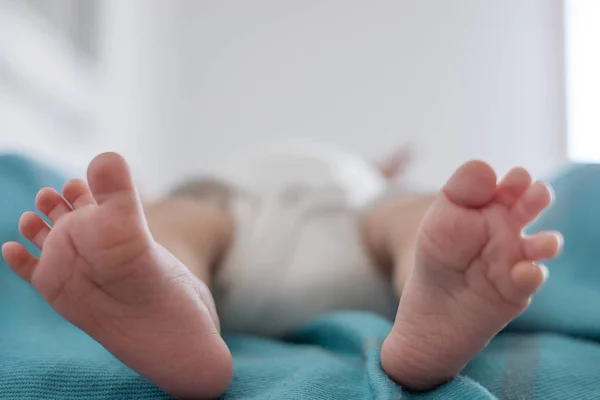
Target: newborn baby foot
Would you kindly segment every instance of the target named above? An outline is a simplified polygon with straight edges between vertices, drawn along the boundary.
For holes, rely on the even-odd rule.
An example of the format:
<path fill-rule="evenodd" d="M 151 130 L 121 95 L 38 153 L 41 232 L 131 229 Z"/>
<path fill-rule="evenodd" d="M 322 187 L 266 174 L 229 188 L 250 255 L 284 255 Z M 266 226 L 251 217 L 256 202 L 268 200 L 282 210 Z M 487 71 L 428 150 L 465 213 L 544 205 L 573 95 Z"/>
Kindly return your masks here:
<path fill-rule="evenodd" d="M 415 258 L 416 265 L 404 288 L 394 326 L 382 347 L 382 366 L 391 378 L 408 389 L 417 390 L 432 389 L 457 375 L 469 360 L 478 354 L 499 331 L 526 309 L 532 295 L 545 281 L 546 269 L 534 261 L 555 258 L 560 250 L 562 239 L 558 233 L 546 232 L 530 237 L 522 237 L 521 230 L 551 203 L 551 192 L 542 182 L 531 183 L 530 175 L 523 169 L 514 169 L 497 185 L 494 171 L 485 163 L 474 161 L 464 165 L 454 174 L 428 212 L 419 228 Z"/>
<path fill-rule="evenodd" d="M 89 187 L 84 181 L 72 180 L 65 185 L 62 197 L 52 189 L 43 189 L 37 196 L 36 207 L 52 221 L 53 227 L 48 226 L 40 217 L 31 212 L 24 214 L 20 221 L 20 232 L 42 251 L 40 259 L 36 259 L 21 245 L 15 242 L 4 244 L 2 251 L 7 263 L 16 274 L 33 285 L 59 314 L 91 336 L 122 362 L 170 394 L 180 398 L 216 397 L 226 390 L 232 375 L 232 362 L 230 353 L 218 332 L 218 322 L 213 320 L 208 306 L 203 302 L 202 295 L 209 294 L 206 287 L 191 274 L 189 270 L 152 238 L 125 161 L 117 154 L 108 153 L 96 157 L 88 168 Z"/>

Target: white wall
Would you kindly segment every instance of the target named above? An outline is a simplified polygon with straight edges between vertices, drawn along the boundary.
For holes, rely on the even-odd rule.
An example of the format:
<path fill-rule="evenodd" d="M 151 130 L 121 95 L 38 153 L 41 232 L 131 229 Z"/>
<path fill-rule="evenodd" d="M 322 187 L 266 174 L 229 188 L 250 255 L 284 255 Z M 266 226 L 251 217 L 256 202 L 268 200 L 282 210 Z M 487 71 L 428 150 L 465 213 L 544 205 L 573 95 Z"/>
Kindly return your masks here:
<path fill-rule="evenodd" d="M 88 162 L 102 137 L 95 136 L 95 78 L 93 64 L 89 58 L 77 51 L 67 39 L 28 2 L 17 2 L 9 0 L 0 0 L 0 152 L 20 152 L 54 165 L 60 169 L 78 171 Z"/>
<path fill-rule="evenodd" d="M 582 162 L 600 162 L 600 116 L 597 109 L 600 102 L 600 55 L 597 50 L 600 33 L 600 3 L 596 0 L 567 0 L 565 10 L 566 39 L 567 101 L 567 114 L 569 138 L 569 158 Z"/>
<path fill-rule="evenodd" d="M 530 168 L 535 175 L 546 174 L 565 160 L 565 133 L 562 0 L 461 0 L 379 1 L 313 0 L 300 2 L 256 1 L 201 2 L 192 0 L 144 0 L 130 1 L 110 0 L 104 3 L 106 95 L 104 129 L 112 135 L 114 145 L 133 159 L 138 176 L 149 190 L 159 191 L 179 176 L 211 165 L 232 151 L 269 140 L 291 137 L 315 138 L 334 142 L 374 158 L 400 143 L 411 141 L 418 149 L 418 163 L 409 176 L 429 187 L 437 187 L 460 162 L 473 157 L 487 159 L 502 173 L 515 163 Z"/>

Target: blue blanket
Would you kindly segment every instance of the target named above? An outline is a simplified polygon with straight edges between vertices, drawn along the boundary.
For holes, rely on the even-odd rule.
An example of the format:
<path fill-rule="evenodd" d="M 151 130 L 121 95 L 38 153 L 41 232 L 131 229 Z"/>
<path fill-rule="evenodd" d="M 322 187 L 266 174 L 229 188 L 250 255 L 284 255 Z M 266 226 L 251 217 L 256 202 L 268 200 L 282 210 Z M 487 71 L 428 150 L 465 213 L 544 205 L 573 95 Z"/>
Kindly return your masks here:
<path fill-rule="evenodd" d="M 412 394 L 404 391 L 386 377 L 379 365 L 379 347 L 391 327 L 390 322 L 369 314 L 346 312 L 321 317 L 297 332 L 286 341 L 276 341 L 247 336 L 228 336 L 227 340 L 235 359 L 235 378 L 224 399 L 493 399 L 596 399 L 600 398 L 600 280 L 600 269 L 596 264 L 600 254 L 600 165 L 576 165 L 551 180 L 558 197 L 555 206 L 533 225 L 532 230 L 559 229 L 564 233 L 566 244 L 562 257 L 549 264 L 550 279 L 527 312 L 515 321 L 466 367 L 462 376 L 435 391 L 424 394 Z M 91 339 L 56 315 L 32 289 L 13 275 L 4 264 L 0 262 L 0 399 L 164 399 L 166 395 L 115 359 Z M 36 190 L 45 185 L 60 187 L 64 179 L 48 169 L 24 158 L 13 156 L 0 156 L 0 241 L 19 239 L 16 223 L 21 212 L 32 208 Z"/>

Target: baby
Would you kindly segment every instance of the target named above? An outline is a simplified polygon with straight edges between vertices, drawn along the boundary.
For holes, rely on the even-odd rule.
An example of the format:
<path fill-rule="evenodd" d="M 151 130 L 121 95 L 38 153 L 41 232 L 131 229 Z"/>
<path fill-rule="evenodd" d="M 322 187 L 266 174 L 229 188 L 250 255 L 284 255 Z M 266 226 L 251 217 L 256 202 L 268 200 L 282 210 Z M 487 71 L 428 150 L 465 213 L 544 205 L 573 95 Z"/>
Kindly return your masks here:
<path fill-rule="evenodd" d="M 384 195 L 385 182 L 373 178 L 378 172 L 365 163 L 352 174 L 344 168 L 348 190 L 335 185 L 316 168 L 303 174 L 299 156 L 281 155 L 259 165 L 240 163 L 235 171 L 214 184 L 214 191 L 187 186 L 161 201 L 142 206 L 125 160 L 116 153 L 98 155 L 88 166 L 87 182 L 73 179 L 65 184 L 61 195 L 49 187 L 39 191 L 35 205 L 51 222 L 51 227 L 34 212 L 25 212 L 18 223 L 22 235 L 42 250 L 40 259 L 35 258 L 21 245 L 10 241 L 1 248 L 6 262 L 17 275 L 34 286 L 59 314 L 91 336 L 122 362 L 177 398 L 213 398 L 225 392 L 232 378 L 232 357 L 220 334 L 220 328 L 279 336 L 318 314 L 336 309 L 365 309 L 384 315 L 395 312 L 395 324 L 381 347 L 381 366 L 394 381 L 411 390 L 431 390 L 457 375 L 510 321 L 522 313 L 547 276 L 545 268 L 536 261 L 557 257 L 563 242 L 559 233 L 547 232 L 524 238 L 521 230 L 551 204 L 552 194 L 542 182 L 533 182 L 526 170 L 515 167 L 499 183 L 491 166 L 476 160 L 460 166 L 437 196 Z M 351 186 L 369 175 L 376 184 Z M 318 178 L 306 181 L 304 175 Z"/>

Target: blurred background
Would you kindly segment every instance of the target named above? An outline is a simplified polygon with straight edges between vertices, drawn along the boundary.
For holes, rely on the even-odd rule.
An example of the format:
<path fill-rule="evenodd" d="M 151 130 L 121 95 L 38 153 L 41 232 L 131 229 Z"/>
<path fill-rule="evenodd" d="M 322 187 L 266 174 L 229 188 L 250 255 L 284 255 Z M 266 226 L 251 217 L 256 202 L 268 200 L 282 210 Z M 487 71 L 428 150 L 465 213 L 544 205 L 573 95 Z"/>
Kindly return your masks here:
<path fill-rule="evenodd" d="M 600 114 L 596 110 L 600 94 L 600 59 L 597 42 L 600 37 L 600 2 L 593 0 L 476 0 L 364 1 L 350 0 L 256 1 L 136 0 L 0 0 L 0 152 L 22 152 L 80 176 L 90 159 L 100 151 L 117 150 L 129 159 L 143 192 L 156 196 L 183 176 L 208 168 L 240 149 L 290 138 L 316 139 L 336 144 L 375 160 L 404 144 L 411 144 L 417 153 L 408 179 L 426 188 L 438 188 L 457 165 L 469 158 L 483 158 L 503 173 L 516 164 L 529 168 L 535 176 L 543 177 L 570 161 L 600 161 Z"/>

